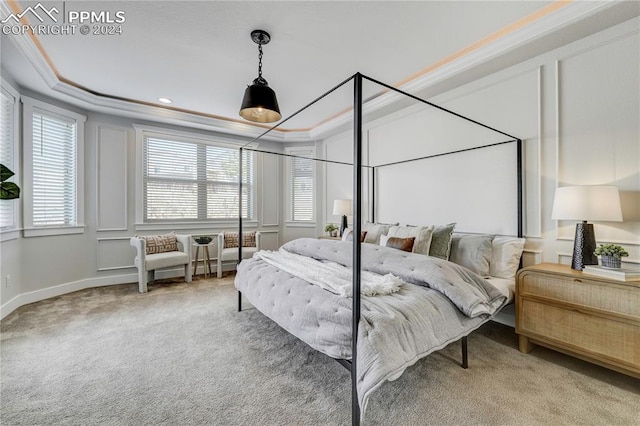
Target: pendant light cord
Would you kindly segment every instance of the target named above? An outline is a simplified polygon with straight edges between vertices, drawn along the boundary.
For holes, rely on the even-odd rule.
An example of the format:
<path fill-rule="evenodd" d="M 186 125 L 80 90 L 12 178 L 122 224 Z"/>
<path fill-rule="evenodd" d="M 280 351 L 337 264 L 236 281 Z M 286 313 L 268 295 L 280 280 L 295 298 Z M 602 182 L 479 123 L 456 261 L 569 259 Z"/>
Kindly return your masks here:
<path fill-rule="evenodd" d="M 263 53 L 262 48 L 262 44 L 259 44 L 258 46 L 259 52 L 258 59 L 259 57 L 258 72 L 258 78 L 261 79 L 262 79 L 262 59 Z"/>

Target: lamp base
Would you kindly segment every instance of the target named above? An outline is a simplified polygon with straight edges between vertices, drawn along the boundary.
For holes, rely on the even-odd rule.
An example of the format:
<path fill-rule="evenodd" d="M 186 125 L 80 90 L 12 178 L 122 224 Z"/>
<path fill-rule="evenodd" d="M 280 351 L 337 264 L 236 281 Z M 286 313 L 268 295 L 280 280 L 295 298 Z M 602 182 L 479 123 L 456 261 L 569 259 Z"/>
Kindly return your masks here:
<path fill-rule="evenodd" d="M 343 215 L 341 220 L 340 231 L 339 235 L 342 237 L 345 229 L 346 229 L 348 225 L 347 222 L 347 216 L 345 215 Z"/>
<path fill-rule="evenodd" d="M 577 270 L 582 270 L 585 265 L 598 265 L 598 259 L 594 252 L 596 248 L 595 235 L 593 225 L 584 221 L 584 222 L 576 224 L 576 229 L 574 243 L 574 248 L 571 268 Z"/>

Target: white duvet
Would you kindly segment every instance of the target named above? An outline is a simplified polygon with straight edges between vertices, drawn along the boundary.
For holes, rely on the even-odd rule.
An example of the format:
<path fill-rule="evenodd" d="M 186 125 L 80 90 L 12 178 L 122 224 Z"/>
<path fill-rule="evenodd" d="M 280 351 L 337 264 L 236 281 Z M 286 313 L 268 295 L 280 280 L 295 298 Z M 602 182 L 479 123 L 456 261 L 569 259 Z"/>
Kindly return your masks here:
<path fill-rule="evenodd" d="M 295 254 L 284 250 L 277 251 L 260 251 L 254 256 L 273 266 L 340 296 L 345 297 L 352 297 L 353 290 L 352 281 L 353 276 L 352 269 L 334 262 L 321 262 L 312 258 Z M 391 274 L 382 275 L 367 271 L 361 271 L 361 295 L 370 296 L 391 294 L 399 291 L 404 282 Z"/>

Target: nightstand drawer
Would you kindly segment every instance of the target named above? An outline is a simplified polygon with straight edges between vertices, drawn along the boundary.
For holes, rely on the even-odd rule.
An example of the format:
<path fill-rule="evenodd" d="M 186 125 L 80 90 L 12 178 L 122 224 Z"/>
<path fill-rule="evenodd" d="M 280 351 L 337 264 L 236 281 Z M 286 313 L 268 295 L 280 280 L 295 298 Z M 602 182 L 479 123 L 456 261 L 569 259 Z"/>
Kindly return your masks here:
<path fill-rule="evenodd" d="M 536 296 L 593 308 L 610 312 L 631 315 L 640 319 L 640 292 L 637 288 L 613 283 L 582 278 L 572 278 L 552 274 L 523 272 L 520 277 L 518 284 L 518 293 L 521 297 Z"/>
<path fill-rule="evenodd" d="M 581 312 L 577 309 L 570 309 L 547 304 L 532 300 L 525 299 L 521 302 L 519 323 L 520 327 L 519 333 L 523 333 L 533 339 L 539 339 L 550 344 L 554 344 L 584 355 L 601 359 L 607 359 L 611 362 L 624 365 L 640 374 L 640 323 L 632 321 L 614 320 Z"/>

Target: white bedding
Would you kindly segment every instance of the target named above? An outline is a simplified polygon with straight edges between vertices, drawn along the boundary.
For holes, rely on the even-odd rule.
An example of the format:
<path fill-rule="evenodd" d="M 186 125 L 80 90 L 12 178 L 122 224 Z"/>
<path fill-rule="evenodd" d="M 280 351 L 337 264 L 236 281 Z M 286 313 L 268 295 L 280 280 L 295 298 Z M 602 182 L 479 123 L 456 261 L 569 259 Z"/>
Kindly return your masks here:
<path fill-rule="evenodd" d="M 515 279 L 509 279 L 494 277 L 487 278 L 487 280 L 503 294 L 507 297 L 507 303 L 511 303 L 514 299 L 515 295 Z"/>
<path fill-rule="evenodd" d="M 370 394 L 387 380 L 394 380 L 408 367 L 423 357 L 469 334 L 491 318 L 505 304 L 505 296 L 485 279 L 459 265 L 440 259 L 369 244 L 362 244 L 362 269 L 382 275 L 392 274 L 406 282 L 399 292 L 371 297 L 364 296 L 361 301 L 361 319 L 358 329 L 357 383 L 359 400 L 363 413 Z M 337 359 L 351 359 L 352 310 L 351 301 L 304 280 L 266 262 L 257 255 L 239 264 L 234 283 L 251 304 L 282 327 L 315 349 Z M 305 238 L 292 241 L 283 246 L 284 250 L 321 261 L 335 262 L 347 267 L 351 265 L 352 243 Z"/>

